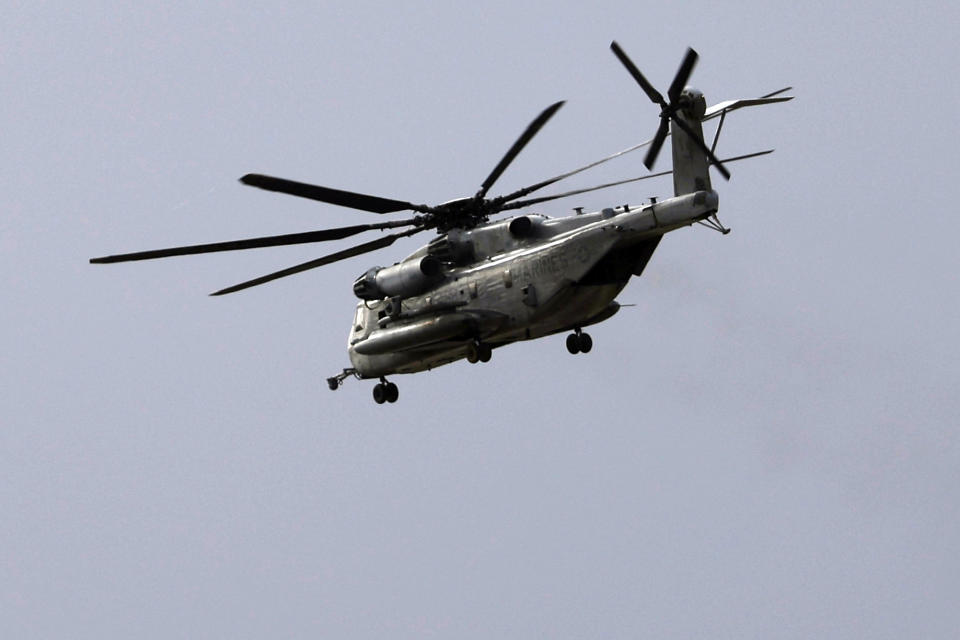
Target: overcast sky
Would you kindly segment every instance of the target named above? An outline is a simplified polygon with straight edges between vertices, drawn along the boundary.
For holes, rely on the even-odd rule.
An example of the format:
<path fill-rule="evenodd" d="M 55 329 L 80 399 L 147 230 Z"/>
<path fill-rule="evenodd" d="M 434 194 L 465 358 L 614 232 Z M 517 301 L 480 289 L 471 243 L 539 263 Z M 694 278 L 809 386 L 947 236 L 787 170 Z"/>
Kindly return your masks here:
<path fill-rule="evenodd" d="M 141 3 L 0 3 L 0 159 L 0 336 L 0 636 L 7 638 L 639 638 L 955 638 L 960 632 L 960 398 L 960 309 L 958 279 L 956 8 L 950 3 L 508 3 L 201 3 L 200 8 L 142 8 Z M 396 405 L 375 406 L 368 383 L 351 380 L 332 394 L 323 379 L 348 365 L 345 346 L 354 304 L 352 279 L 374 264 L 389 264 L 417 247 L 420 239 L 223 298 L 208 298 L 210 291 L 347 246 L 304 246 L 110 266 L 87 264 L 95 255 L 373 222 L 368 214 L 243 187 L 236 179 L 250 170 L 416 202 L 437 203 L 472 193 L 531 119 L 554 100 L 568 100 L 493 189 L 503 194 L 650 138 L 658 113 L 607 48 L 616 38 L 652 82 L 665 91 L 688 45 L 702 55 L 691 81 L 713 103 L 794 86 L 795 101 L 731 115 L 718 148 L 723 157 L 775 147 L 774 155 L 733 165 L 729 183 L 715 178 L 728 237 L 698 227 L 673 232 L 618 300 L 634 305 L 593 330 L 594 352 L 571 358 L 561 335 L 498 350 L 488 365 L 460 363 L 396 380 L 402 396 Z M 535 211 L 555 216 L 671 195 L 669 178 L 546 204 Z M 569 181 L 569 189 L 644 174 L 639 153 Z"/>

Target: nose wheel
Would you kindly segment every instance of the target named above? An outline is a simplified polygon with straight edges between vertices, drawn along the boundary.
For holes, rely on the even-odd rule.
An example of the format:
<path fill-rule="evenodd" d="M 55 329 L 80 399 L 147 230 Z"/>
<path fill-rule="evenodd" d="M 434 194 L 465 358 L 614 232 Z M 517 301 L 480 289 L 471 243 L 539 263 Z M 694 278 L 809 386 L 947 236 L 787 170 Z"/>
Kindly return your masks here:
<path fill-rule="evenodd" d="M 381 377 L 379 383 L 373 387 L 373 399 L 378 404 L 382 404 L 386 402 L 393 403 L 397 401 L 399 396 L 398 386 L 395 383 L 387 382 L 385 378 Z"/>
<path fill-rule="evenodd" d="M 390 403 L 395 403 L 399 397 L 399 391 L 397 385 L 387 381 L 385 377 L 381 377 L 379 383 L 373 387 L 373 399 L 377 404 Z M 348 377 L 353 376 L 360 378 L 360 376 L 354 368 L 344 369 L 343 372 L 327 379 L 327 383 L 330 390 L 335 391 L 342 385 L 344 380 Z"/>
<path fill-rule="evenodd" d="M 575 332 L 567 336 L 566 341 L 566 347 L 569 353 L 575 355 L 579 353 L 588 353 L 592 350 L 593 342 L 590 335 L 576 328 Z"/>

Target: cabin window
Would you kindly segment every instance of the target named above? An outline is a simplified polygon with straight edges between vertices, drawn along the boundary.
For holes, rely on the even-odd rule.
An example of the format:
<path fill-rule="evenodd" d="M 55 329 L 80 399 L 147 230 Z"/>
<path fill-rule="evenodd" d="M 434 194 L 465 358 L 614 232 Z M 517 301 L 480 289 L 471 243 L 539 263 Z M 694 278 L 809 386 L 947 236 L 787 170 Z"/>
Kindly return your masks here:
<path fill-rule="evenodd" d="M 505 269 L 502 276 L 505 288 L 510 288 L 513 286 L 513 282 L 512 275 L 510 269 Z"/>

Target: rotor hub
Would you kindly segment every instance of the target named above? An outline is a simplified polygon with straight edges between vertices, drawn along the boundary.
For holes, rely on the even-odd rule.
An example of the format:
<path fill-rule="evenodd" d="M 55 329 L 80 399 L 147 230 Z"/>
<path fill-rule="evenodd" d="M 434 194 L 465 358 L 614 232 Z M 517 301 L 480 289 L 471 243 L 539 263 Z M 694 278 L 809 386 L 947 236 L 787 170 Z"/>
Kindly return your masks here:
<path fill-rule="evenodd" d="M 490 201 L 478 196 L 459 198 L 442 203 L 436 207 L 436 226 L 439 232 L 443 233 L 453 229 L 472 229 L 488 220 L 488 213 L 491 208 Z"/>

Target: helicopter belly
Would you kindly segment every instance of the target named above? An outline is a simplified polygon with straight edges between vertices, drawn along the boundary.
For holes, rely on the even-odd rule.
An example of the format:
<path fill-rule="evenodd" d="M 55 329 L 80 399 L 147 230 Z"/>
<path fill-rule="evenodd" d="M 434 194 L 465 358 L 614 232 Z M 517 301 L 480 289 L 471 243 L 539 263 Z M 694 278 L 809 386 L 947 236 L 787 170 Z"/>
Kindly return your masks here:
<path fill-rule="evenodd" d="M 500 324 L 502 319 L 489 314 L 486 318 L 479 314 L 458 312 L 414 321 L 377 330 L 361 341 L 352 346 L 353 350 L 360 355 L 380 355 L 400 351 L 406 351 L 456 338 L 465 339 L 474 335 L 487 333 L 490 327 Z"/>
<path fill-rule="evenodd" d="M 492 314 L 480 321 L 474 314 L 460 313 L 449 314 L 441 323 L 435 318 L 401 327 L 376 331 L 364 342 L 351 346 L 350 351 L 351 362 L 361 377 L 372 378 L 392 374 L 414 373 L 436 368 L 468 357 L 478 341 L 482 341 L 494 347 L 499 347 L 519 341 L 533 339 L 580 327 L 584 327 L 607 319 L 619 310 L 619 305 L 613 301 L 626 283 L 582 286 L 570 283 L 541 308 L 541 313 L 521 317 Z"/>
<path fill-rule="evenodd" d="M 542 308 L 541 312 L 530 324 L 526 330 L 525 338 L 537 338 L 572 329 L 576 327 L 583 327 L 600 322 L 610 317 L 619 310 L 619 305 L 614 300 L 627 283 L 627 282 L 598 285 L 573 285 L 559 292 Z"/>
<path fill-rule="evenodd" d="M 451 312 L 440 315 L 398 322 L 372 331 L 364 338 L 349 345 L 349 355 L 352 363 L 362 377 L 375 377 L 392 373 L 411 373 L 437 367 L 464 357 L 477 337 L 490 335 L 506 322 L 507 318 L 501 314 L 493 312 Z"/>

